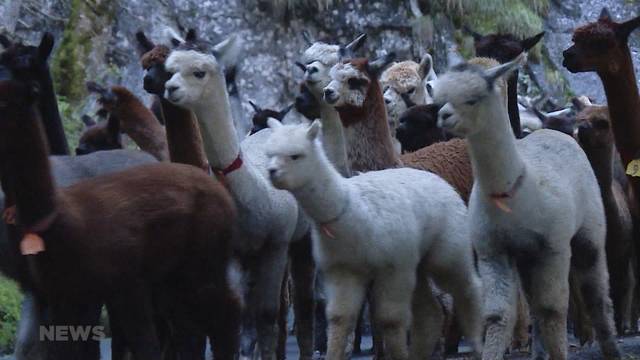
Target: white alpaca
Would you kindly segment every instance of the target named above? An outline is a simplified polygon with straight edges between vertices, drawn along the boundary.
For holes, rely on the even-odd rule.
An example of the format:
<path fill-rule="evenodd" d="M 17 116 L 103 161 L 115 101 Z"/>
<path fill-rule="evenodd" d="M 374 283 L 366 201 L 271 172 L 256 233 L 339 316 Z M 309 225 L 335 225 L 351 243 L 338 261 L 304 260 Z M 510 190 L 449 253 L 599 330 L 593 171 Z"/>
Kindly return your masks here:
<path fill-rule="evenodd" d="M 380 81 L 383 91 L 384 100 L 391 134 L 394 138 L 394 147 L 399 155 L 401 148 L 400 143 L 395 138 L 396 128 L 398 127 L 400 116 L 411 106 L 418 105 L 431 104 L 433 101 L 430 94 L 426 91 L 427 82 L 437 79 L 437 76 L 433 68 L 433 60 L 430 54 L 425 54 L 422 58 L 419 64 L 413 61 L 404 61 L 396 63 L 392 65 L 384 71 L 380 77 Z"/>
<path fill-rule="evenodd" d="M 276 187 L 290 191 L 317 227 L 313 237 L 314 259 L 323 272 L 328 301 L 327 314 L 329 327 L 327 359 L 344 359 L 348 335 L 352 332 L 367 289 L 371 284 L 375 310 L 375 321 L 383 331 L 386 353 L 392 359 L 408 358 L 406 333 L 411 323 L 411 359 L 424 359 L 430 356 L 440 336 L 441 326 L 437 320 L 442 311 L 430 288 L 428 277 L 453 294 L 466 336 L 477 353 L 481 353 L 481 283 L 474 267 L 473 252 L 466 224 L 466 207 L 456 191 L 442 179 L 432 173 L 411 169 L 394 169 L 370 172 L 350 178 L 342 177 L 328 160 L 319 139 L 321 125 L 317 120 L 311 125 L 282 125 L 271 118 L 269 124 L 273 132 L 266 146 L 271 180 Z"/>
<path fill-rule="evenodd" d="M 323 99 L 323 92 L 325 88 L 331 80 L 329 73 L 330 69 L 338 62 L 340 46 L 328 44 L 321 42 L 311 43 L 307 35 L 305 37 L 309 43 L 310 47 L 304 52 L 301 59 L 305 69 L 305 83 L 320 105 L 321 120 L 323 127 L 325 150 L 330 160 L 342 175 L 349 176 L 351 172 L 348 163 L 346 153 L 346 145 L 344 139 L 344 130 L 338 114 L 334 107 L 326 103 Z M 352 54 L 361 47 L 366 39 L 366 34 L 362 34 L 350 43 L 344 47 L 346 53 Z"/>
<path fill-rule="evenodd" d="M 508 76 L 525 58 L 524 54 L 513 61 L 487 70 L 465 63 L 456 66 L 434 82 L 434 102 L 443 105 L 439 113 L 438 125 L 468 139 L 475 181 L 469 204 L 471 236 L 475 240 L 487 297 L 485 302 L 486 336 L 483 358 L 489 360 L 502 359 L 513 323 L 511 309 L 517 290 L 517 276 L 521 279 L 545 347 L 553 360 L 567 359 L 566 321 L 568 303 L 570 267 L 583 293 L 605 358 L 616 359 L 621 357 L 615 340 L 604 245 L 606 232 L 603 206 L 597 182 L 588 160 L 583 151 L 573 139 L 556 131 L 540 130 L 517 142 L 509 125 L 508 113 L 503 100 L 494 87 L 495 80 Z"/>
<path fill-rule="evenodd" d="M 228 99 L 223 71 L 214 56 L 190 50 L 173 51 L 166 62 L 166 69 L 175 75 L 166 83 L 166 98 L 176 104 L 192 110 L 196 115 L 202 135 L 205 151 L 209 162 L 218 174 L 223 175 L 224 181 L 235 200 L 239 211 L 239 235 L 236 244 L 238 253 L 254 257 L 248 270 L 256 285 L 248 296 L 248 313 L 255 316 L 260 354 L 262 359 L 275 359 L 277 332 L 276 318 L 278 313 L 281 284 L 286 267 L 289 242 L 303 239 L 310 229 L 303 216 L 299 216 L 298 207 L 293 197 L 286 192 L 273 188 L 266 177 L 266 158 L 254 135 L 249 137 L 240 145 L 237 139 Z M 296 313 L 303 335 L 299 336 L 302 358 L 309 358 L 313 355 L 312 334 L 312 307 L 306 310 L 307 314 Z M 292 271 L 296 285 L 296 306 L 312 303 L 313 275 L 313 265 L 306 278 L 296 280 L 296 272 Z M 298 296 L 306 295 L 308 299 L 299 302 Z M 255 136 L 265 136 L 259 132 Z"/>

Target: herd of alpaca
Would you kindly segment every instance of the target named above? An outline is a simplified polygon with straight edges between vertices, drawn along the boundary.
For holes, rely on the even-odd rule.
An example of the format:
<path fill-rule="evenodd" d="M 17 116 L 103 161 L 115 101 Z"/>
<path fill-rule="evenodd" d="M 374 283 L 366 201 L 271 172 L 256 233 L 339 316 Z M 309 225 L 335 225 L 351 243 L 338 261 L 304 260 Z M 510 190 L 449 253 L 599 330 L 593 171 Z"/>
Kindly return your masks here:
<path fill-rule="evenodd" d="M 136 35 L 146 90 L 153 98 L 149 108 L 127 88 L 87 82 L 87 91 L 98 96 L 98 123 L 88 120 L 74 157 L 70 155 L 47 62 L 53 48 L 53 37 L 46 32 L 38 46 L 25 46 L 0 34 L 0 176 L 3 220 L 0 224 L 0 271 L 19 282 L 26 295 L 15 346 L 18 360 L 100 359 L 98 341 L 46 341 L 40 338 L 41 325 L 98 325 L 103 305 L 107 310 L 112 330 L 112 359 L 204 359 L 207 338 L 216 359 L 285 358 L 287 286 L 291 277 L 296 336 L 301 359 L 313 359 L 316 349 L 326 349 L 325 359 L 345 360 L 355 348 L 353 334 L 366 301 L 369 305 L 376 358 L 425 359 L 438 352 L 443 338 L 445 353 L 457 352 L 461 336 L 470 347 L 472 358 L 494 360 L 530 341 L 533 358 L 567 359 L 567 321 L 582 344 L 597 339 L 604 359 L 622 358 L 615 335 L 638 329 L 637 269 L 638 193 L 640 180 L 624 173 L 640 156 L 640 100 L 627 40 L 640 18 L 617 24 L 604 9 L 598 20 L 575 30 L 572 46 L 563 53 L 565 67 L 572 72 L 596 71 L 603 83 L 609 106 L 596 106 L 583 99 L 574 100 L 577 116 L 568 110 L 548 114 L 532 109 L 546 129 L 525 133 L 517 96 L 518 70 L 544 33 L 522 40 L 508 34 L 481 35 L 466 29 L 474 38 L 477 58 L 451 66 L 447 72 L 436 75 L 430 54 L 418 61 L 396 61 L 393 51 L 374 60 L 357 55 L 367 38 L 363 33 L 346 46 L 313 40 L 304 32 L 307 47 L 296 64 L 305 74 L 294 104 L 278 111 L 254 105 L 253 125 L 239 111 L 234 63 L 242 46 L 235 36 L 212 46 L 190 30 L 170 46 L 155 44 L 141 32 Z M 314 342 L 316 304 L 320 289 L 326 298 L 326 347 Z M 125 150 L 124 132 L 141 150 Z"/>

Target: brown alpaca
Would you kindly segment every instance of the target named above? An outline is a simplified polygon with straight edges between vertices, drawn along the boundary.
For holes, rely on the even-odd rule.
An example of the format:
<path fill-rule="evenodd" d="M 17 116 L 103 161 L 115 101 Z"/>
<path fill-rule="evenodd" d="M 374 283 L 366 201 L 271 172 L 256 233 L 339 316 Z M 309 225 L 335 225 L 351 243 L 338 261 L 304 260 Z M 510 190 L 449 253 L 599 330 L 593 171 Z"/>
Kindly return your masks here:
<path fill-rule="evenodd" d="M 160 161 L 169 161 L 169 154 L 165 130 L 150 110 L 132 93 L 124 87 L 115 85 L 108 89 L 92 82 L 88 82 L 87 87 L 89 91 L 96 93 L 100 96 L 99 101 L 104 109 L 121 121 L 120 122 L 121 131 L 131 137 L 136 144 L 144 151 L 148 152 Z"/>
<path fill-rule="evenodd" d="M 78 142 L 78 146 L 75 151 L 76 155 L 86 155 L 97 151 L 108 150 L 121 149 L 123 148 L 120 131 L 120 121 L 114 114 L 104 114 L 108 117 L 106 121 L 101 121 L 97 123 L 85 122 L 86 129 L 83 132 Z"/>
<path fill-rule="evenodd" d="M 640 16 L 620 24 L 614 21 L 605 7 L 597 21 L 583 26 L 575 30 L 573 36 L 573 45 L 563 52 L 564 59 L 563 64 L 571 73 L 586 72 L 596 72 L 603 84 L 609 109 L 613 134 L 615 142 L 625 168 L 634 159 L 640 158 L 640 100 L 630 51 L 627 43 L 629 36 L 640 24 Z M 640 193 L 640 179 L 633 176 L 630 180 L 636 193 Z"/>
<path fill-rule="evenodd" d="M 146 73 L 144 79 L 144 86 L 145 90 L 159 99 L 165 123 L 170 158 L 172 162 L 187 164 L 208 170 L 208 162 L 204 153 L 200 131 L 196 119 L 191 111 L 175 105 L 165 99 L 163 95 L 165 90 L 164 83 L 170 78 L 170 74 L 164 69 L 164 64 L 170 53 L 170 49 L 162 45 L 156 45 L 148 39 L 142 31 L 136 34 L 141 55 L 141 64 Z"/>
<path fill-rule="evenodd" d="M 22 253 L 27 266 L 23 279 L 50 306 L 49 321 L 51 325 L 87 324 L 78 315 L 78 309 L 97 304 L 107 303 L 136 359 L 160 359 L 160 349 L 152 321 L 151 294 L 154 290 L 173 298 L 181 304 L 172 315 L 183 336 L 179 341 L 189 342 L 189 323 L 215 338 L 216 358 L 234 359 L 238 344 L 240 301 L 228 277 L 234 228 L 235 210 L 232 199 L 224 188 L 202 172 L 190 166 L 171 164 L 148 165 L 92 179 L 66 188 L 56 189 L 52 179 L 45 136 L 34 101 L 38 93 L 29 86 L 10 80 L 0 81 L 0 153 L 3 189 L 12 193 L 16 201 L 17 215 L 16 223 L 21 239 L 16 246 Z M 48 359 L 83 359 L 72 355 L 77 345 L 72 341 L 54 341 L 49 344 Z M 97 325 L 97 318 L 88 325 Z"/>
<path fill-rule="evenodd" d="M 599 184 L 603 200 L 607 223 L 606 253 L 610 279 L 610 289 L 614 310 L 614 316 L 618 333 L 623 335 L 625 328 L 629 328 L 630 320 L 631 304 L 635 282 L 632 265 L 633 243 L 633 224 L 629 200 L 625 191 L 626 181 L 622 183 L 614 177 L 614 169 L 621 171 L 622 165 L 615 147 L 610 125 L 609 111 L 606 106 L 596 106 L 590 105 L 581 110 L 577 117 L 578 134 L 577 139 L 589 159 Z"/>

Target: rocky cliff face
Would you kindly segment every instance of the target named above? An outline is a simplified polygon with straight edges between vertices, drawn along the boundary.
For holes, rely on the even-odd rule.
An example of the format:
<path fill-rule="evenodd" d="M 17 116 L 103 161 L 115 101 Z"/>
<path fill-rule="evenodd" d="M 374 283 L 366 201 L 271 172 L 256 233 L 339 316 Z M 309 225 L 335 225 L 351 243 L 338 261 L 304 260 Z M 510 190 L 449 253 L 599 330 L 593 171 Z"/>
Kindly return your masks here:
<path fill-rule="evenodd" d="M 1 31 L 15 33 L 14 37 L 30 42 L 37 42 L 42 31 L 47 30 L 55 34 L 57 41 L 56 53 L 52 65 L 66 116 L 76 120 L 80 114 L 94 111 L 95 101 L 84 92 L 84 80 L 94 80 L 110 84 L 123 84 L 146 99 L 142 86 L 142 71 L 139 66 L 134 34 L 139 29 L 145 30 L 155 42 L 167 42 L 170 32 L 179 33 L 179 28 L 196 28 L 201 37 L 215 43 L 234 33 L 244 41 L 244 48 L 236 62 L 238 69 L 238 83 L 246 116 L 251 116 L 250 99 L 265 107 L 280 107 L 291 102 L 302 74 L 293 64 L 306 46 L 300 32 L 306 30 L 316 37 L 345 42 L 364 31 L 370 36 L 363 54 L 381 55 L 388 51 L 395 51 L 400 59 L 417 58 L 429 47 L 435 53 L 436 69 L 442 71 L 446 68 L 447 50 L 457 43 L 468 47 L 468 43 L 445 13 L 429 14 L 428 1 L 422 4 L 428 17 L 418 20 L 410 10 L 409 1 L 391 0 L 379 1 L 357 0 L 144 0 L 6 0 L 0 5 Z M 597 17 L 602 6 L 608 6 L 619 19 L 627 18 L 637 13 L 638 6 L 623 0 L 566 0 L 552 2 L 546 22 L 547 37 L 544 41 L 549 51 L 551 66 L 533 68 L 543 84 L 559 98 L 567 91 L 552 80 L 565 76 L 575 94 L 587 94 L 603 101 L 602 90 L 594 75 L 570 75 L 561 68 L 561 51 L 569 44 L 571 28 Z M 69 131 L 78 131 L 80 124 L 67 124 Z M 296 5 L 287 10 L 280 3 Z M 633 46 L 637 45 L 639 36 L 633 36 Z M 553 72 L 553 62 L 561 70 Z"/>

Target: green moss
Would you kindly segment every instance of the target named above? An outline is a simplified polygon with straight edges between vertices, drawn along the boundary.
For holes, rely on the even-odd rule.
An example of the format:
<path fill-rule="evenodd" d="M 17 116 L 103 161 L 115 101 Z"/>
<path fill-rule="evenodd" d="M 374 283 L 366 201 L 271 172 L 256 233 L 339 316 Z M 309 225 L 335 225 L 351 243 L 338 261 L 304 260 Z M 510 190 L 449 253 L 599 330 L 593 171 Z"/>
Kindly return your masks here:
<path fill-rule="evenodd" d="M 60 115 L 61 115 L 64 129 L 70 149 L 74 149 L 77 147 L 79 139 L 83 129 L 83 124 L 80 115 L 77 111 L 74 111 L 75 106 L 72 105 L 65 96 L 58 96 L 58 104 Z"/>
<path fill-rule="evenodd" d="M 79 31 L 78 27 L 83 6 L 81 0 L 71 0 L 71 13 L 53 62 L 52 73 L 56 87 L 56 92 L 60 95 L 72 100 L 78 100 L 84 96 L 85 92 L 84 85 L 85 73 L 84 60 L 86 56 L 85 52 L 89 46 L 90 35 L 83 31 Z"/>
<path fill-rule="evenodd" d="M 20 306 L 22 299 L 22 295 L 17 285 L 12 281 L 0 276 L 0 353 L 7 352 L 11 352 L 13 349 L 15 336 L 20 315 Z"/>

